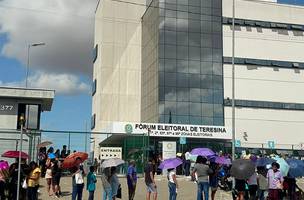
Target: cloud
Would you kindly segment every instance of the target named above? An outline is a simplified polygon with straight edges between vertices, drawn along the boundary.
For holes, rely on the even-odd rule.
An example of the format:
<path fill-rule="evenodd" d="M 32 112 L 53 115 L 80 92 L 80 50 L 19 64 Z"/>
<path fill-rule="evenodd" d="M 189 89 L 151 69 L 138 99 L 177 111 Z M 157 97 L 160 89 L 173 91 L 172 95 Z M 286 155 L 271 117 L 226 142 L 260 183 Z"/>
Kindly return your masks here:
<path fill-rule="evenodd" d="M 28 85 L 30 88 L 34 88 L 53 89 L 56 91 L 56 94 L 68 95 L 89 94 L 90 90 L 90 86 L 79 78 L 78 76 L 70 74 L 47 74 L 40 72 L 36 72 L 36 73 L 29 77 L 28 80 Z M 0 85 L 4 86 L 19 87 L 24 87 L 25 83 L 25 80 L 18 82 L 10 82 L 4 83 L 0 81 Z"/>
<path fill-rule="evenodd" d="M 94 11 L 98 0 L 2 0 L 0 3 L 0 33 L 7 35 L 8 42 L 3 47 L 1 52 L 4 56 L 17 59 L 25 65 L 27 60 L 27 45 L 32 43 L 45 42 L 46 46 L 31 47 L 30 52 L 30 59 L 31 69 L 45 72 L 70 74 L 91 76 L 92 72 L 92 54 L 94 35 Z"/>

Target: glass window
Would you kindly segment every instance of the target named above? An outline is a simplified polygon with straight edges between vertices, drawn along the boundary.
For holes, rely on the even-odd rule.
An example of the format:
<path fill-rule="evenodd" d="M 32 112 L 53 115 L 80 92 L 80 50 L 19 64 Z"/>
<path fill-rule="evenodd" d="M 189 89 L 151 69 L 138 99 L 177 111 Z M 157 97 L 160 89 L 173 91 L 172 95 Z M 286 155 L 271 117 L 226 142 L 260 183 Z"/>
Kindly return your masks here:
<path fill-rule="evenodd" d="M 183 31 L 187 32 L 188 30 L 188 21 L 189 20 L 185 19 L 178 18 L 177 21 L 177 31 Z"/>
<path fill-rule="evenodd" d="M 212 61 L 212 49 L 210 48 L 201 48 L 201 57 L 202 61 Z"/>
<path fill-rule="evenodd" d="M 212 10 L 212 15 L 219 16 L 223 15 L 222 14 L 222 10 L 220 9 L 215 8 L 213 9 Z"/>
<path fill-rule="evenodd" d="M 188 73 L 188 60 L 177 60 L 177 72 Z"/>
<path fill-rule="evenodd" d="M 176 113 L 176 102 L 173 102 L 165 101 L 165 106 L 164 110 L 165 114 L 169 115 L 171 111 L 171 115 L 175 115 Z"/>
<path fill-rule="evenodd" d="M 213 61 L 216 62 L 222 62 L 222 49 L 213 49 Z"/>
<path fill-rule="evenodd" d="M 199 48 L 201 41 L 201 37 L 200 33 L 189 33 L 189 46 L 198 46 Z"/>
<path fill-rule="evenodd" d="M 162 115 L 164 114 L 164 106 L 165 106 L 163 101 L 160 101 L 158 106 L 159 108 L 159 114 Z"/>
<path fill-rule="evenodd" d="M 176 72 L 176 60 L 174 59 L 165 59 L 165 72 Z"/>
<path fill-rule="evenodd" d="M 213 72 L 213 63 L 211 62 L 201 62 L 201 74 L 212 74 Z"/>
<path fill-rule="evenodd" d="M 200 89 L 198 88 L 190 88 L 190 101 L 193 102 L 200 102 Z"/>
<path fill-rule="evenodd" d="M 170 31 L 166 30 L 165 33 L 165 43 L 168 44 L 176 44 L 177 40 L 176 31 Z"/>
<path fill-rule="evenodd" d="M 221 104 L 215 104 L 213 105 L 214 111 L 214 117 L 218 117 L 223 118 L 224 116 L 224 112 L 223 105 Z"/>
<path fill-rule="evenodd" d="M 188 1 L 189 7 L 191 5 L 192 6 L 196 6 L 200 7 L 201 3 L 200 5 L 200 0 L 190 0 Z"/>
<path fill-rule="evenodd" d="M 177 88 L 177 101 L 181 102 L 182 101 L 188 102 L 189 100 L 189 88 Z"/>
<path fill-rule="evenodd" d="M 180 124 L 189 124 L 189 116 L 182 116 L 178 115 L 177 118 L 177 123 Z M 184 1 L 186 0 L 182 0 Z"/>
<path fill-rule="evenodd" d="M 194 103 L 190 102 L 190 115 L 195 116 L 201 116 L 201 103 Z"/>
<path fill-rule="evenodd" d="M 200 74 L 200 61 L 191 61 L 190 59 L 189 64 L 189 73 Z"/>
<path fill-rule="evenodd" d="M 213 104 L 202 103 L 202 116 L 213 117 Z"/>
<path fill-rule="evenodd" d="M 189 19 L 189 25 L 188 29 L 189 27 L 189 32 L 196 32 L 200 33 L 201 31 L 201 24 L 199 20 L 195 20 Z"/>
<path fill-rule="evenodd" d="M 201 29 L 203 33 L 211 33 L 212 31 L 212 22 L 210 21 L 201 21 Z"/>
<path fill-rule="evenodd" d="M 170 45 L 165 45 L 165 57 L 168 58 L 176 58 L 176 46 Z"/>
<path fill-rule="evenodd" d="M 159 59 L 159 67 L 158 67 L 160 72 L 164 71 L 165 69 L 164 63 L 164 59 Z"/>
<path fill-rule="evenodd" d="M 217 48 L 221 49 L 222 47 L 222 38 L 220 34 L 213 34 L 212 37 L 212 44 L 213 48 Z"/>
<path fill-rule="evenodd" d="M 214 61 L 213 66 L 213 74 L 218 75 L 223 75 L 223 70 L 222 63 L 215 63 Z"/>
<path fill-rule="evenodd" d="M 215 8 L 221 8 L 222 6 L 222 1 L 220 0 L 212 0 L 212 7 Z"/>
<path fill-rule="evenodd" d="M 218 22 L 222 27 L 222 17 L 220 16 L 212 16 L 212 22 Z"/>
<path fill-rule="evenodd" d="M 203 117 L 202 120 L 203 125 L 213 125 L 213 118 L 209 117 Z"/>
<path fill-rule="evenodd" d="M 213 102 L 215 103 L 222 104 L 224 100 L 223 94 L 223 90 L 213 90 L 214 95 L 213 98 Z"/>
<path fill-rule="evenodd" d="M 216 89 L 222 89 L 223 87 L 223 76 L 214 75 L 213 78 L 213 88 Z"/>
<path fill-rule="evenodd" d="M 165 46 L 163 45 L 159 45 L 159 58 L 164 58 Z"/>
<path fill-rule="evenodd" d="M 160 86 L 164 86 L 165 82 L 164 84 L 164 73 L 163 72 L 159 72 L 159 84 Z"/>
<path fill-rule="evenodd" d="M 210 47 L 211 49 L 212 45 L 212 35 L 210 34 L 201 34 L 201 47 Z"/>
<path fill-rule="evenodd" d="M 188 60 L 188 46 L 177 46 L 177 58 L 185 60 Z"/>
<path fill-rule="evenodd" d="M 174 87 L 165 87 L 165 100 L 168 101 L 176 101 L 176 88 Z"/>
<path fill-rule="evenodd" d="M 177 102 L 177 115 L 189 115 L 189 102 Z"/>
<path fill-rule="evenodd" d="M 213 88 L 212 77 L 212 75 L 201 75 L 201 85 L 200 87 L 204 89 L 209 89 Z"/>
<path fill-rule="evenodd" d="M 221 33 L 222 29 L 222 24 L 220 23 L 213 22 L 212 25 L 212 29 L 213 33 Z"/>
<path fill-rule="evenodd" d="M 211 89 L 201 89 L 201 102 L 209 103 L 213 103 L 213 90 Z"/>
<path fill-rule="evenodd" d="M 189 19 L 200 20 L 201 18 L 200 14 L 192 13 L 187 14 L 190 15 L 188 17 Z"/>
<path fill-rule="evenodd" d="M 176 18 L 177 14 L 176 9 L 176 4 L 165 4 L 166 8 L 165 12 L 165 16 L 168 17 Z"/>
<path fill-rule="evenodd" d="M 189 13 L 192 12 L 190 13 L 200 14 L 200 7 L 194 6 L 190 6 L 190 4 L 188 8 L 189 9 Z"/>
<path fill-rule="evenodd" d="M 214 121 L 214 125 L 219 126 L 224 126 L 224 119 L 222 118 L 215 118 L 213 119 Z"/>
<path fill-rule="evenodd" d="M 188 87 L 189 83 L 189 75 L 186 73 L 177 73 L 177 86 L 180 87 Z"/>
<path fill-rule="evenodd" d="M 202 7 L 207 7 L 208 8 L 212 7 L 212 1 L 214 0 L 202 0 Z"/>
<path fill-rule="evenodd" d="M 201 117 L 190 116 L 190 124 L 197 125 L 201 125 L 202 124 L 202 120 Z"/>
<path fill-rule="evenodd" d="M 192 60 L 200 60 L 200 55 L 201 51 L 200 53 L 200 48 L 198 47 L 189 46 L 189 59 Z"/>
<path fill-rule="evenodd" d="M 165 34 L 163 30 L 160 30 L 159 33 L 159 42 L 160 44 L 164 44 L 165 42 Z"/>
<path fill-rule="evenodd" d="M 190 74 L 189 77 L 189 87 L 194 88 L 200 88 L 200 74 Z"/>
<path fill-rule="evenodd" d="M 182 18 L 187 19 L 188 17 L 188 6 L 182 5 L 177 5 L 177 11 L 178 9 L 177 14 L 177 18 Z"/>
<path fill-rule="evenodd" d="M 177 4 L 184 5 L 188 5 L 188 1 L 182 0 L 177 0 Z"/>
<path fill-rule="evenodd" d="M 165 123 L 165 119 L 164 115 L 159 115 L 159 123 Z"/>
<path fill-rule="evenodd" d="M 164 101 L 165 99 L 165 91 L 164 87 L 159 87 L 159 101 Z"/>
<path fill-rule="evenodd" d="M 179 45 L 183 45 L 187 46 L 188 44 L 188 32 L 177 32 L 177 44 Z"/>
<path fill-rule="evenodd" d="M 175 31 L 176 29 L 176 18 L 174 18 L 166 17 L 165 20 L 165 29 L 167 30 L 171 30 Z"/>
<path fill-rule="evenodd" d="M 164 80 L 165 78 L 165 86 L 176 86 L 176 73 L 165 73 Z"/>

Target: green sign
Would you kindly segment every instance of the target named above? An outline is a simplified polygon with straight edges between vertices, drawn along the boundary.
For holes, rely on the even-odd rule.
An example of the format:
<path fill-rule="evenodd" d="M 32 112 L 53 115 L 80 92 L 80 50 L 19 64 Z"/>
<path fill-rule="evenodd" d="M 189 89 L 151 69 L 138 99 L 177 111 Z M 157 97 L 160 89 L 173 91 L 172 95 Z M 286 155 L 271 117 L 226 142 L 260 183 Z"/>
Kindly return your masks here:
<path fill-rule="evenodd" d="M 181 145 L 187 144 L 186 143 L 186 137 L 180 137 L 180 140 L 179 141 Z"/>
<path fill-rule="evenodd" d="M 268 148 L 273 149 L 275 148 L 275 142 L 273 141 L 268 141 Z"/>
<path fill-rule="evenodd" d="M 133 132 L 133 128 L 131 124 L 126 124 L 125 127 L 125 131 L 127 134 L 131 134 Z"/>
<path fill-rule="evenodd" d="M 235 147 L 241 147 L 241 141 L 239 140 L 235 140 Z"/>

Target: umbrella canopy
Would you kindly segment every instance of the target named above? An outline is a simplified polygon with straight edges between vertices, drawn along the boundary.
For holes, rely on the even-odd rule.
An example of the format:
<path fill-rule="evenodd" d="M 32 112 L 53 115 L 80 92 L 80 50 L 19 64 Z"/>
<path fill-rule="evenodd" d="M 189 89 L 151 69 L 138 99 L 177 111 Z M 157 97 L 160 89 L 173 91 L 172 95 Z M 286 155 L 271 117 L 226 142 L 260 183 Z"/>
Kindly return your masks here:
<path fill-rule="evenodd" d="M 11 158 L 19 158 L 19 151 L 7 151 L 3 153 L 2 156 L 2 157 Z M 28 154 L 24 153 L 26 152 L 21 152 L 21 157 L 22 159 L 26 159 L 28 158 Z"/>
<path fill-rule="evenodd" d="M 266 166 L 270 164 L 270 166 L 273 162 L 277 161 L 271 158 L 263 157 L 260 158 L 258 158 L 255 164 L 256 164 L 257 167 L 261 167 Z"/>
<path fill-rule="evenodd" d="M 40 144 L 37 144 L 37 148 L 46 147 L 52 144 L 54 144 L 50 141 L 43 141 L 45 142 L 41 142 Z"/>
<path fill-rule="evenodd" d="M 74 153 L 73 153 L 66 157 L 63 162 L 62 165 L 63 168 L 71 168 L 75 166 L 77 164 L 76 159 L 79 158 L 80 158 L 80 161 L 83 162 L 88 158 L 88 154 L 83 152 L 76 152 Z"/>
<path fill-rule="evenodd" d="M 191 155 L 198 155 L 206 157 L 215 155 L 215 153 L 211 150 L 208 148 L 196 148 L 191 151 Z"/>
<path fill-rule="evenodd" d="M 101 168 L 115 167 L 125 163 L 125 161 L 121 159 L 117 158 L 112 158 L 104 160 L 102 164 L 101 163 Z"/>
<path fill-rule="evenodd" d="M 166 159 L 162 162 L 161 163 L 158 168 L 161 169 L 168 169 L 175 168 L 183 163 L 181 159 L 179 158 L 168 158 L 170 159 Z"/>
<path fill-rule="evenodd" d="M 304 162 L 300 160 L 294 159 L 287 159 L 286 162 L 288 163 L 290 168 L 289 167 L 289 171 L 288 173 L 290 177 L 295 178 L 304 176 Z"/>
<path fill-rule="evenodd" d="M 218 156 L 220 157 L 216 157 L 214 162 L 219 164 L 226 165 L 231 165 L 232 164 L 230 159 L 228 158 L 222 157 L 224 156 Z"/>
<path fill-rule="evenodd" d="M 289 169 L 290 168 L 288 164 L 283 158 L 275 157 L 276 162 L 280 165 L 280 169 L 279 169 L 281 173 L 283 176 L 287 176 Z"/>
<path fill-rule="evenodd" d="M 245 180 L 249 178 L 253 175 L 255 171 L 255 167 L 254 163 L 250 160 L 246 159 L 237 159 L 232 162 L 231 173 L 232 176 L 236 178 L 241 180 Z"/>

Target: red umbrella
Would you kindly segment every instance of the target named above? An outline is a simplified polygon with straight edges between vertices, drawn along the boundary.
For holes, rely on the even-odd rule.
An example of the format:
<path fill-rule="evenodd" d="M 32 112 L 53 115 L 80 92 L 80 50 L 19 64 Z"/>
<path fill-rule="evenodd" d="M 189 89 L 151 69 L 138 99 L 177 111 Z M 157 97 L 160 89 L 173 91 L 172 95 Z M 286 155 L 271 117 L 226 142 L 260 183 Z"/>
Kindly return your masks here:
<path fill-rule="evenodd" d="M 63 168 L 71 168 L 75 166 L 77 164 L 76 159 L 79 158 L 80 158 L 81 162 L 84 162 L 87 158 L 88 160 L 88 154 L 83 152 L 77 152 L 73 153 L 66 157 L 63 162 L 62 165 Z"/>
<path fill-rule="evenodd" d="M 7 151 L 3 153 L 2 156 L 2 157 L 11 158 L 19 158 L 19 151 Z M 21 152 L 21 158 L 25 159 L 29 159 L 27 158 L 29 157 L 27 153 L 23 152 Z"/>

